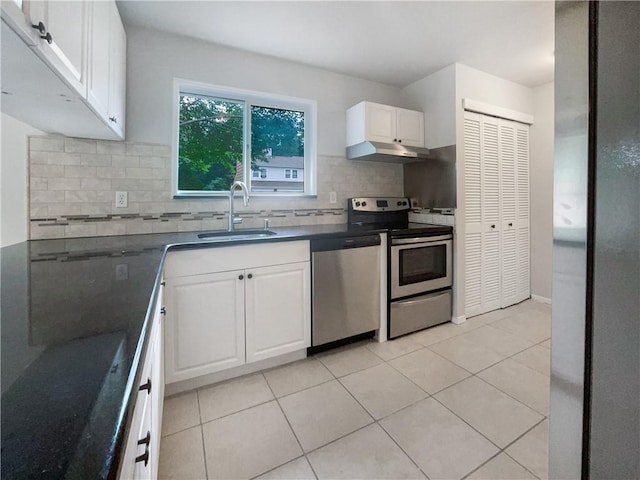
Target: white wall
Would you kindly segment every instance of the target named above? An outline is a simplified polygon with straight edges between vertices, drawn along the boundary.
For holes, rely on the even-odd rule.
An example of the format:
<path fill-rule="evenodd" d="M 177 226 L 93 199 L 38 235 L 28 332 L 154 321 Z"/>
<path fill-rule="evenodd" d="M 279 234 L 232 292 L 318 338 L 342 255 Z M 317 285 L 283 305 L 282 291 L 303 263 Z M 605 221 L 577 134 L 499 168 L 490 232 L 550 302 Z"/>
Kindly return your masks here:
<path fill-rule="evenodd" d="M 456 144 L 456 112 L 455 108 L 456 78 L 456 65 L 452 64 L 404 88 L 403 95 L 412 108 L 423 111 L 425 115 L 425 143 L 428 148 L 435 148 Z"/>
<path fill-rule="evenodd" d="M 399 88 L 359 79 L 300 64 L 178 36 L 145 29 L 129 29 L 127 33 L 127 140 L 132 141 L 165 144 L 171 144 L 173 103 L 172 92 L 174 77 L 212 84 L 316 100 L 318 104 L 318 134 L 317 151 L 319 155 L 345 155 L 346 135 L 346 109 L 363 100 L 367 100 L 392 105 L 403 106 Z"/>
<path fill-rule="evenodd" d="M 0 225 L 0 246 L 6 246 L 27 240 L 28 236 L 28 171 L 27 167 L 28 141 L 28 136 L 42 134 L 42 132 L 5 114 L 2 113 L 0 126 L 1 144 L 0 167 L 0 210 L 1 214 Z"/>
<path fill-rule="evenodd" d="M 551 300 L 553 229 L 553 179 L 554 157 L 554 83 L 552 82 L 533 89 L 535 123 L 531 127 L 530 147 L 531 153 L 530 180 L 531 202 L 530 232 L 531 244 L 531 294 L 543 298 Z"/>
<path fill-rule="evenodd" d="M 461 317 L 465 316 L 464 277 L 465 268 L 464 241 L 465 235 L 464 214 L 465 195 L 464 186 L 464 146 L 463 142 L 464 112 L 462 105 L 462 99 L 470 99 L 530 115 L 534 114 L 534 98 L 532 89 L 497 77 L 461 64 L 456 64 L 456 90 L 455 101 L 456 123 L 456 140 L 457 198 L 455 243 L 454 288 L 454 317 Z"/>

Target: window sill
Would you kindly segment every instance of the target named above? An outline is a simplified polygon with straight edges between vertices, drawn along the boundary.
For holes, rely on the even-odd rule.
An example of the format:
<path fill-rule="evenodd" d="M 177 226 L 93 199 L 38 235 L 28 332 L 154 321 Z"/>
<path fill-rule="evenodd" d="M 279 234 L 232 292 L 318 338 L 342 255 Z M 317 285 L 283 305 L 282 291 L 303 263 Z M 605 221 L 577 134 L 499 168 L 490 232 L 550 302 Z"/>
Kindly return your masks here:
<path fill-rule="evenodd" d="M 296 193 L 263 193 L 250 193 L 248 197 L 253 198 L 259 197 L 260 198 L 317 198 L 318 194 Z M 171 197 L 176 200 L 180 200 L 209 199 L 220 198 L 228 199 L 230 193 L 226 192 L 220 192 L 222 193 L 200 194 L 175 194 Z"/>

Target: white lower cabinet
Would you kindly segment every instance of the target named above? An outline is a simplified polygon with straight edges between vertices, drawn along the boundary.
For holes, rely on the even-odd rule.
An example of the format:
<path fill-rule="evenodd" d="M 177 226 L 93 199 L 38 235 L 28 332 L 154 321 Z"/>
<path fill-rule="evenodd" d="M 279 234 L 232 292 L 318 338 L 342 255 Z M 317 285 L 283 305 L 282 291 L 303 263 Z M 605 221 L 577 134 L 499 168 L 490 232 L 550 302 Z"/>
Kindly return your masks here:
<path fill-rule="evenodd" d="M 166 384 L 198 377 L 241 365 L 304 349 L 310 345 L 310 278 L 309 245 L 307 241 L 293 241 L 274 244 L 212 248 L 169 252 L 165 267 L 166 286 L 165 291 L 166 316 L 165 321 L 165 374 Z M 226 271 L 215 272 L 216 266 Z"/>
<path fill-rule="evenodd" d="M 230 271 L 226 272 L 170 278 L 166 279 L 165 300 L 167 315 L 165 327 L 166 357 L 166 382 L 170 383 L 196 377 L 240 365 L 245 363 L 244 287 L 244 271 Z"/>
<path fill-rule="evenodd" d="M 158 471 L 164 391 L 164 375 L 161 315 L 162 309 L 162 291 L 155 306 L 149 341 L 142 368 L 142 375 L 133 393 L 135 397 L 135 405 L 128 435 L 126 440 L 124 452 L 120 466 L 119 475 L 119 480 L 139 480 L 157 478 Z"/>
<path fill-rule="evenodd" d="M 245 300 L 246 343 L 246 357 L 247 363 L 261 360 L 306 348 L 310 345 L 310 262 L 297 263 L 250 269 L 246 283 Z"/>

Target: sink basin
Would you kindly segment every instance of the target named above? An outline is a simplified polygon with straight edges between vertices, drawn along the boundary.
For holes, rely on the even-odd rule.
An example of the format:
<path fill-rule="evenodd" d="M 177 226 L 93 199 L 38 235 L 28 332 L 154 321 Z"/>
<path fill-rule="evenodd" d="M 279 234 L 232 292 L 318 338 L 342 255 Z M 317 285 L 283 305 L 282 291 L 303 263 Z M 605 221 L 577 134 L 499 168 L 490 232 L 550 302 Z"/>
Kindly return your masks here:
<path fill-rule="evenodd" d="M 251 230 L 247 229 L 241 230 L 227 231 L 221 231 L 209 232 L 198 234 L 198 238 L 203 239 L 223 240 L 238 239 L 242 239 L 265 238 L 276 234 L 277 233 L 269 230 Z"/>

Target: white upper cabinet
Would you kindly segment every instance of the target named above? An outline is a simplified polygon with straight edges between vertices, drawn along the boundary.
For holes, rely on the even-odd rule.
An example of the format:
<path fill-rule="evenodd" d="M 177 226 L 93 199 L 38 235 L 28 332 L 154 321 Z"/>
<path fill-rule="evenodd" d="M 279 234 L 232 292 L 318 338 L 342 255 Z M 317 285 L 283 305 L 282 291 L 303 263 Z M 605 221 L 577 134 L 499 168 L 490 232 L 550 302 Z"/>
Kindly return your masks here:
<path fill-rule="evenodd" d="M 126 71 L 126 37 L 123 25 L 115 2 L 96 1 L 91 3 L 91 22 L 89 48 L 89 82 L 87 100 L 96 112 L 114 131 L 120 137 L 124 138 Z"/>
<path fill-rule="evenodd" d="M 89 5 L 86 0 L 76 1 L 39 1 L 26 2 L 23 8 L 28 11 L 27 17 L 32 26 L 37 25 L 39 29 L 34 29 L 40 38 L 35 47 L 41 54 L 65 80 L 71 86 L 82 96 L 86 96 L 86 58 L 88 22 L 88 9 Z"/>
<path fill-rule="evenodd" d="M 411 146 L 424 147 L 424 116 L 422 112 L 415 111 L 369 102 L 362 102 L 347 110 L 347 147 L 366 141 L 389 143 L 396 143 Z"/>
<path fill-rule="evenodd" d="M 2 84 L 7 98 L 3 100 L 2 111 L 43 131 L 70 136 L 114 140 L 124 139 L 126 50 L 126 38 L 123 26 L 114 0 L 77 0 L 71 1 L 33 0 L 24 2 L 2 1 L 2 19 L 11 30 L 2 33 Z"/>

